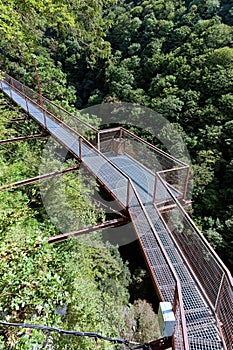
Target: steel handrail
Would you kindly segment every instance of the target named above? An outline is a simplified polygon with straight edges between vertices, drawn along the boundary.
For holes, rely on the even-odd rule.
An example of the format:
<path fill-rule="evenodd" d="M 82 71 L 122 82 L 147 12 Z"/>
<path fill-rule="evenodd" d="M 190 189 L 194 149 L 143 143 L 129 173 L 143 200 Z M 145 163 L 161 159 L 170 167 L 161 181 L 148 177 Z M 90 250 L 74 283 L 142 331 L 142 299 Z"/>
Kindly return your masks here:
<path fill-rule="evenodd" d="M 183 199 L 185 200 L 187 195 L 188 181 L 189 176 L 190 172 L 190 166 L 184 162 L 180 161 L 171 155 L 161 150 L 157 147 L 153 145 L 152 145 L 138 136 L 120 126 L 112 128 L 108 129 L 100 130 L 98 132 L 100 135 L 105 133 L 109 133 L 119 131 L 120 133 L 120 138 L 123 133 L 123 132 L 127 133 L 134 138 L 153 150 L 154 151 L 177 163 L 181 165 L 174 168 L 173 168 L 162 170 L 162 172 L 172 172 L 182 170 L 186 170 L 187 172 L 183 190 L 182 195 Z M 154 186 L 154 193 L 153 197 L 155 198 L 155 187 L 157 186 Z M 154 175 L 154 174 L 149 168 L 148 170 Z M 141 166 L 143 166 L 142 163 Z"/>
<path fill-rule="evenodd" d="M 157 172 L 157 176 L 161 179 L 160 180 L 164 185 L 164 186 L 169 193 L 172 198 L 175 202 L 179 209 L 185 217 L 186 219 L 193 228 L 198 235 L 198 236 L 214 257 L 220 266 L 223 272 L 225 273 L 229 280 L 229 282 L 233 289 L 233 279 L 230 272 L 214 250 L 208 241 L 201 232 L 188 214 L 184 209 L 172 192 L 166 182 L 162 177 L 163 176 L 159 175 L 163 173 L 163 171 L 159 172 Z"/>
<path fill-rule="evenodd" d="M 166 182 L 161 175 L 162 172 L 158 172 L 157 175 L 161 182 L 168 192 L 178 208 L 181 211 L 188 223 L 194 230 L 200 240 L 209 253 L 214 259 L 222 276 L 220 285 L 218 286 L 218 290 L 216 298 L 213 304 L 211 300 L 205 287 L 201 285 L 198 279 L 195 278 L 197 283 L 199 287 L 209 304 L 215 315 L 217 322 L 219 326 L 220 333 L 221 333 L 224 340 L 224 349 L 226 349 L 226 345 L 225 341 L 227 341 L 223 332 L 222 328 L 221 319 L 219 319 L 219 314 L 220 310 L 218 309 L 218 305 L 221 301 L 220 298 L 222 287 L 223 280 L 226 279 L 228 287 L 227 288 L 231 295 L 233 292 L 233 279 L 230 272 L 222 261 L 211 246 L 207 240 L 184 209 L 175 196 L 174 196 Z M 184 259 L 191 272 L 193 276 L 195 275 L 190 264 L 184 256 Z M 179 245 L 174 237 L 175 242 L 178 246 L 179 252 L 180 250 Z M 183 255 L 182 251 L 180 255 Z M 165 224 L 167 227 L 166 223 Z"/>
<path fill-rule="evenodd" d="M 154 145 L 150 144 L 148 141 L 144 140 L 137 135 L 133 133 L 121 126 L 117 127 L 102 130 L 98 130 L 98 132 L 101 134 L 116 131 L 120 131 L 130 135 L 131 136 L 135 139 L 146 145 L 148 147 L 160 154 L 161 154 L 165 157 L 174 161 L 177 163 L 182 165 L 182 167 L 185 166 L 189 166 L 188 164 L 184 162 L 179 160 L 173 156 L 160 149 Z"/>
<path fill-rule="evenodd" d="M 81 119 L 72 113 L 66 110 L 62 107 L 56 104 L 55 102 L 51 101 L 45 97 L 43 95 L 43 100 L 54 106 L 68 115 L 73 118 L 77 120 L 82 124 L 86 126 L 96 132 L 100 131 L 96 128 L 92 126 L 92 125 Z M 38 92 L 35 91 L 29 87 L 22 83 L 17 80 L 6 73 L 4 73 L 4 77 L 9 77 L 10 80 L 14 80 L 15 81 L 22 86 L 22 87 L 27 89 L 38 95 L 38 97 L 40 96 Z M 27 98 L 28 98 L 35 103 L 35 101 L 31 100 L 30 97 L 27 96 L 24 91 L 22 91 Z M 45 107 L 40 105 L 42 108 L 46 110 L 46 108 Z M 17 88 L 12 85 L 14 88 L 20 92 Z"/>
<path fill-rule="evenodd" d="M 43 95 L 43 99 L 47 102 L 54 106 L 68 115 L 77 120 L 81 123 L 86 126 L 90 129 L 98 133 L 99 131 L 98 129 L 92 126 L 92 125 L 85 121 L 81 119 L 72 113 L 66 110 L 61 106 L 57 105 L 55 102 L 51 101 L 45 97 Z"/>
<path fill-rule="evenodd" d="M 182 213 L 189 224 L 197 235 L 203 245 L 207 250 L 214 260 L 218 268 L 221 273 L 221 282 L 218 287 L 216 299 L 212 302 L 205 287 L 201 285 L 198 279 L 195 278 L 197 283 L 199 287 L 206 299 L 209 303 L 211 308 L 215 314 L 216 319 L 219 326 L 220 331 L 224 340 L 227 341 L 223 332 L 222 328 L 221 319 L 219 319 L 219 314 L 220 310 L 219 310 L 218 306 L 221 301 L 220 296 L 221 296 L 222 286 L 224 278 L 226 279 L 227 287 L 226 287 L 231 295 L 233 292 L 233 279 L 230 272 L 214 250 L 201 232 L 190 217 L 170 190 L 166 182 L 161 176 L 161 174 L 157 173 L 158 177 L 163 184 L 166 189 L 169 193 L 178 208 Z M 185 257 L 184 258 L 191 271 L 192 275 L 196 275 L 192 271 L 192 267 Z M 224 344 L 224 348 L 226 348 L 226 344 Z M 183 255 L 182 251 L 180 255 Z M 175 242 L 177 240 L 174 238 Z M 178 246 L 180 251 L 179 244 Z"/>
<path fill-rule="evenodd" d="M 126 133 L 130 135 L 142 143 L 146 144 L 145 145 L 159 153 L 168 158 L 171 159 L 177 163 L 178 163 L 184 166 L 189 166 L 188 164 L 180 160 L 179 160 L 173 156 L 160 149 L 154 145 L 150 144 L 148 141 L 144 140 L 138 136 L 128 130 L 123 127 L 120 128 Z"/>
<path fill-rule="evenodd" d="M 178 277 L 174 269 L 160 240 L 157 236 L 156 232 L 147 212 L 146 211 L 142 202 L 133 184 L 131 179 L 119 168 L 104 155 L 94 146 L 80 134 L 75 130 L 74 130 L 61 120 L 50 112 L 46 110 L 46 114 L 47 113 L 54 119 L 67 128 L 79 137 L 79 141 L 81 138 L 86 144 L 103 158 L 114 168 L 126 178 L 128 183 L 134 194 L 144 214 L 151 229 L 157 240 L 161 250 L 175 280 L 180 308 L 181 316 L 181 323 L 183 334 L 183 339 L 186 350 L 189 350 L 188 337 L 187 335 L 186 322 L 184 314 L 184 309 L 182 295 L 180 282 Z M 41 110 L 41 106 L 37 103 L 29 98 L 28 96 L 18 89 L 10 84 L 6 80 L 6 83 L 12 87 L 15 90 L 25 97 L 25 103 L 26 99 L 30 100 L 33 104 L 38 106 Z M 127 198 L 127 205 L 129 202 L 129 191 L 128 189 Z M 13 78 L 16 81 L 23 86 L 24 85 Z M 128 188 L 129 190 L 129 185 Z"/>
<path fill-rule="evenodd" d="M 80 137 L 83 138 L 77 131 L 73 129 L 68 125 L 61 119 L 54 115 L 49 111 L 45 109 L 39 104 L 37 103 L 29 97 L 24 93 L 13 86 L 6 81 L 4 81 L 4 83 L 10 86 L 12 86 L 15 91 L 16 91 L 21 95 L 25 97 L 25 100 L 27 108 L 27 113 L 30 113 L 29 110 L 27 102 L 27 100 L 31 102 L 33 104 L 37 106 L 41 109 L 44 109 L 45 112 L 46 110 L 46 114 L 52 117 L 55 121 L 59 123 L 59 125 L 62 125 L 70 131 Z M 46 125 L 44 125 L 38 121 L 38 122 L 42 127 L 47 128 Z M 4 91 L 3 87 L 2 90 Z M 19 83 L 18 80 L 17 82 Z"/>
<path fill-rule="evenodd" d="M 120 130 L 130 135 L 139 141 L 155 151 L 183 166 L 185 166 L 189 167 L 189 165 L 188 164 L 184 162 L 179 160 L 173 156 L 169 154 L 155 146 L 144 140 L 138 136 L 121 126 L 113 128 L 102 130 L 95 128 L 95 127 L 76 116 L 72 113 L 66 110 L 62 107 L 51 101 L 45 97 L 43 95 L 43 100 L 47 101 L 50 104 L 56 107 L 70 116 L 77 120 L 84 125 L 88 127 L 97 133 L 100 134 L 107 132 L 115 131 Z M 8 77 L 13 80 L 20 84 L 21 86 L 26 88 L 40 96 L 39 93 L 30 88 L 24 84 L 18 81 L 17 80 L 6 73 L 4 73 L 4 76 Z M 43 109 L 45 109 L 44 107 L 43 105 Z"/>

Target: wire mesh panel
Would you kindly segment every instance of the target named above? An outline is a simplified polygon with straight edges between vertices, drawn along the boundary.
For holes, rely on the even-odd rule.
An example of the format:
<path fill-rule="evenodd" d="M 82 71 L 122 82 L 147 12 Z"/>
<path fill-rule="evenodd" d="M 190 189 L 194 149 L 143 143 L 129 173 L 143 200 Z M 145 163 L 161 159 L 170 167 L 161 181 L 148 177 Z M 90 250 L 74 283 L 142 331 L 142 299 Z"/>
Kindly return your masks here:
<path fill-rule="evenodd" d="M 27 97 L 32 101 L 40 106 L 42 110 L 46 110 L 48 112 L 52 115 L 63 121 L 71 128 L 81 134 L 89 140 L 96 141 L 96 132 L 97 130 L 87 123 L 81 119 L 62 108 L 26 86 L 6 74 L 4 76 L 5 81 L 6 81 L 16 89 Z"/>
<path fill-rule="evenodd" d="M 121 136 L 120 128 L 112 129 L 100 130 L 99 133 L 100 151 L 104 153 L 120 154 L 124 153 L 124 148 Z"/>
<path fill-rule="evenodd" d="M 154 172 L 155 171 L 160 171 L 180 167 L 184 166 L 185 164 L 158 148 L 153 146 L 134 134 L 125 129 L 122 128 L 122 136 L 126 143 L 126 147 L 125 151 L 129 154 L 135 159 L 143 164 L 147 167 Z"/>
<path fill-rule="evenodd" d="M 88 152 L 84 153 L 82 157 L 83 162 L 98 180 L 102 182 L 109 190 L 114 195 L 117 200 L 121 202 L 124 207 L 128 206 L 127 205 L 128 197 L 128 179 L 112 164 L 102 155 L 93 147 L 92 148 L 87 146 Z"/>
<path fill-rule="evenodd" d="M 189 167 L 187 166 L 185 167 L 181 167 L 162 171 L 159 174 L 167 184 L 176 197 L 176 198 L 181 199 L 183 198 L 186 199 L 188 182 L 189 172 Z M 158 181 L 159 183 L 159 178 Z"/>
<path fill-rule="evenodd" d="M 41 97 L 39 94 L 28 87 L 24 85 L 15 79 L 11 77 L 6 74 L 4 76 L 5 81 L 6 81 L 16 89 L 20 92 L 24 94 L 30 99 L 35 102 L 39 104 L 41 103 Z"/>
<path fill-rule="evenodd" d="M 187 186 L 189 174 L 189 166 L 179 161 L 173 157 L 157 148 L 149 144 L 135 135 L 122 128 L 116 128 L 112 129 L 108 129 L 100 131 L 100 148 L 103 153 L 107 153 L 109 156 L 113 155 L 118 156 L 123 154 L 129 158 L 133 159 L 135 163 L 146 169 L 148 173 L 154 174 L 158 172 L 162 172 L 163 177 L 171 187 L 178 198 L 185 198 L 187 193 Z M 155 193 L 155 200 L 159 201 L 161 200 L 165 201 L 169 196 L 166 196 L 166 191 L 160 187 L 158 183 L 153 186 L 157 189 L 157 193 Z M 151 191 L 151 195 L 154 190 L 154 187 Z"/>
<path fill-rule="evenodd" d="M 213 340 L 218 343 L 220 341 L 220 337 L 215 318 L 213 314 L 208 307 L 207 303 L 198 289 L 198 287 L 187 266 L 180 255 L 178 250 L 174 242 L 166 225 L 162 220 L 156 208 L 151 204 L 146 206 L 146 209 L 154 225 L 156 231 L 163 245 L 176 273 L 180 280 L 183 302 L 185 314 L 189 315 L 193 315 L 193 318 L 187 317 L 186 321 L 187 325 L 187 332 L 190 339 L 195 337 L 195 344 L 199 345 L 198 341 L 199 337 L 202 344 L 202 338 L 204 337 L 208 339 Z M 209 310 L 208 317 L 208 324 L 209 332 L 206 331 L 204 336 L 199 328 L 204 328 L 204 323 L 199 327 L 198 323 L 193 322 L 195 315 L 201 315 L 200 310 Z M 164 290 L 164 284 L 163 275 L 166 280 L 169 279 L 162 267 L 160 270 L 154 271 L 158 276 L 157 281 L 160 285 L 160 289 Z M 202 349 L 206 349 L 204 345 L 203 345 Z M 207 318 L 205 318 L 205 322 L 207 322 Z"/>
<path fill-rule="evenodd" d="M 181 350 L 186 349 L 185 343 L 184 340 L 185 336 L 184 331 L 182 325 L 182 314 L 181 307 L 179 301 L 177 289 L 175 291 L 174 297 L 173 308 L 176 322 L 175 323 L 175 327 L 173 337 L 173 349 Z"/>
<path fill-rule="evenodd" d="M 166 156 L 158 151 L 153 150 L 147 143 L 142 142 L 142 139 L 136 137 L 132 134 L 124 130 L 123 134 L 123 138 L 125 141 L 125 153 L 126 153 L 133 158 L 138 161 L 149 169 L 154 172 L 157 171 L 161 171 L 166 169 L 170 169 L 178 165 L 175 161 L 168 156 Z"/>
<path fill-rule="evenodd" d="M 18 90 L 22 91 L 28 98 L 40 105 L 42 102 L 42 96 L 38 93 L 31 89 L 27 87 L 22 85 L 21 88 L 17 83 L 17 86 Z"/>
<path fill-rule="evenodd" d="M 229 279 L 228 275 L 225 271 L 207 242 L 172 194 L 173 201 L 173 205 L 171 210 L 162 213 L 165 224 L 171 233 L 185 257 L 203 291 L 208 297 L 210 303 L 215 310 L 221 325 L 222 331 L 227 348 L 232 349 L 233 311 L 233 299 L 232 284 Z M 194 337 L 192 341 L 191 349 L 222 349 L 221 335 L 217 326 L 215 319 L 212 314 L 212 321 L 213 325 L 208 327 L 208 331 L 205 332 L 205 336 L 198 331 L 199 320 L 194 326 L 194 331 L 189 326 L 189 321 L 187 321 L 188 327 L 188 334 Z M 197 310 L 192 310 L 193 315 L 200 312 L 208 306 L 200 300 L 201 304 L 195 305 L 193 301 L 197 302 L 199 300 L 195 296 L 196 292 L 189 290 L 193 286 L 190 285 L 182 287 L 185 306 L 190 312 L 192 308 Z M 161 182 L 170 194 L 171 192 L 169 188 L 162 180 Z M 190 303 L 187 298 L 189 294 L 191 296 Z M 209 342 L 206 341 L 205 337 L 209 337 Z M 191 324 L 194 322 L 190 320 Z"/>
<path fill-rule="evenodd" d="M 171 270 L 166 259 L 163 254 L 160 248 L 158 240 L 153 232 L 150 224 L 142 207 L 141 207 L 138 202 L 137 206 L 129 206 L 129 212 L 131 216 L 133 224 L 137 233 L 139 240 L 144 252 L 148 265 L 149 269 L 158 288 L 162 287 L 170 289 L 173 286 L 175 290 L 175 280 Z M 136 197 L 131 188 L 130 193 L 130 203 L 138 201 Z M 165 300 L 168 301 L 173 302 L 174 294 L 173 295 L 172 300 Z M 164 299 L 163 295 L 160 296 Z"/>
<path fill-rule="evenodd" d="M 163 214 L 166 222 L 176 241 L 178 243 L 199 281 L 202 285 L 206 292 L 213 306 L 215 305 L 218 294 L 223 272 L 221 268 L 215 258 L 211 253 L 208 248 L 205 244 L 200 238 L 199 234 L 194 229 L 184 213 L 180 211 L 177 205 L 175 208 Z"/>
<path fill-rule="evenodd" d="M 219 295 L 217 307 L 217 314 L 222 324 L 222 330 L 226 344 L 228 350 L 233 348 L 233 308 L 232 303 L 233 305 L 233 292 L 232 287 L 230 284 L 225 274 L 223 277 L 222 284 Z"/>
<path fill-rule="evenodd" d="M 135 163 L 133 159 L 126 155 L 125 154 L 116 156 L 111 153 L 106 153 L 107 158 L 112 162 L 126 174 L 131 180 L 140 198 L 143 203 L 151 203 L 153 199 L 154 182 L 155 176 L 151 172 L 147 171 L 144 167 L 139 164 Z"/>

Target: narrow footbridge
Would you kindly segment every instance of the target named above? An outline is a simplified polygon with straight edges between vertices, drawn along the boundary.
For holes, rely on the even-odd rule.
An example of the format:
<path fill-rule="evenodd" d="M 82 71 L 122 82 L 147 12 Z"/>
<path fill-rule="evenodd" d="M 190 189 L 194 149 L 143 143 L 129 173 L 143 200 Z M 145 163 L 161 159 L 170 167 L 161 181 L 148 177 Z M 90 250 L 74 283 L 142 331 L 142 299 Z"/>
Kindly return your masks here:
<path fill-rule="evenodd" d="M 157 293 L 161 301 L 168 301 L 172 303 L 176 321 L 172 339 L 173 349 L 208 350 L 232 349 L 233 329 L 233 284 L 231 275 L 227 269 L 190 218 L 185 209 L 189 174 L 189 166 L 159 149 L 146 142 L 122 127 L 112 129 L 98 130 L 73 115 L 40 95 L 6 74 L 0 82 L 0 89 L 27 112 L 29 116 L 81 161 L 85 166 L 128 213 L 134 227 Z"/>

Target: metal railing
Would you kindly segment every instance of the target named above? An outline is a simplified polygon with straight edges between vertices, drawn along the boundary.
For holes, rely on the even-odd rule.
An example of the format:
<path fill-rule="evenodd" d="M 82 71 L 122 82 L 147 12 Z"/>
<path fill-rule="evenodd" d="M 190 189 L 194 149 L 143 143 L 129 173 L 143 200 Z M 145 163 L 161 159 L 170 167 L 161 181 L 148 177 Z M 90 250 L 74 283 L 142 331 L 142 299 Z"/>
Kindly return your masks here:
<path fill-rule="evenodd" d="M 187 263 L 190 268 L 201 291 L 208 301 L 217 317 L 219 324 L 227 350 L 232 347 L 233 306 L 233 280 L 229 271 L 187 213 L 172 192 L 171 189 L 163 178 L 163 172 L 157 174 L 157 176 L 164 189 L 169 195 L 173 203 L 173 209 L 163 213 L 164 222 L 169 232 L 170 232 L 185 258 Z M 161 204 L 157 204 L 157 208 L 160 209 Z"/>
<path fill-rule="evenodd" d="M 154 186 L 151 190 L 154 194 L 154 203 L 161 199 L 162 203 L 167 198 L 160 195 L 157 197 L 156 191 L 158 190 L 157 177 L 154 175 L 161 170 L 166 176 L 166 181 L 176 192 L 179 199 L 185 202 L 188 196 L 188 182 L 190 171 L 189 165 L 177 159 L 171 155 L 163 151 L 122 127 L 117 127 L 112 129 L 100 130 L 97 132 L 101 135 L 97 138 L 100 140 L 100 149 L 103 153 L 114 152 L 114 143 L 117 139 L 119 143 L 122 143 L 120 151 L 130 157 L 137 161 L 140 167 L 145 167 L 147 171 L 150 171 L 155 177 Z"/>
<path fill-rule="evenodd" d="M 4 74 L 4 81 L 21 93 L 25 96 L 26 105 L 28 100 L 39 105 L 43 113 L 44 117 L 44 124 L 46 127 L 46 113 L 50 113 L 52 115 L 57 117 L 57 120 L 63 121 L 73 129 L 89 139 L 97 140 L 97 136 L 98 130 L 90 124 L 71 113 L 60 106 L 49 100 L 45 97 L 36 92 L 30 88 L 21 83 L 12 77 L 5 73 Z"/>
<path fill-rule="evenodd" d="M 189 168 L 186 164 L 176 159 L 121 127 L 108 130 L 98 130 L 79 118 L 66 111 L 43 97 L 43 106 L 41 106 L 40 95 L 7 75 L 5 75 L 5 81 L 17 91 L 18 90 L 25 99 L 27 113 L 29 111 L 28 102 L 38 105 L 43 112 L 44 116 L 44 123 L 45 127 L 47 115 L 70 132 L 73 136 L 77 138 L 79 143 L 79 158 L 82 159 L 82 154 L 83 144 L 87 146 L 93 153 L 102 157 L 103 162 L 106 162 L 125 179 L 124 187 L 126 191 L 126 198 L 122 205 L 128 207 L 132 201 L 132 194 L 145 218 L 148 225 L 156 237 L 154 228 L 130 178 L 123 173 L 123 172 L 99 151 L 102 150 L 105 152 L 112 149 L 112 143 L 114 139 L 125 139 L 124 152 L 141 163 L 141 156 L 143 151 L 143 159 L 146 159 L 146 165 L 150 164 L 149 168 L 153 173 L 155 165 L 159 171 L 156 172 L 154 191 L 154 201 L 159 209 L 165 204 L 156 200 L 158 188 L 163 190 L 168 203 L 173 205 L 173 209 L 164 213 L 163 215 L 168 228 L 185 256 L 188 263 L 194 273 L 202 291 L 209 301 L 221 324 L 222 333 L 226 344 L 229 349 L 232 343 L 232 326 L 233 322 L 232 307 L 233 283 L 230 273 L 185 211 L 178 199 L 185 199 L 186 197 Z M 182 329 L 182 345 L 174 348 L 188 348 L 181 291 L 178 278 L 165 252 L 163 252 L 165 258 L 176 283 L 176 291 L 174 299 L 174 306 L 178 322 L 176 328 L 178 330 Z M 174 195 L 171 186 L 175 188 L 182 194 L 180 198 Z M 90 141 L 85 139 L 84 134 L 91 135 Z M 148 157 L 145 157 L 145 149 L 149 149 Z M 159 242 L 161 251 L 163 251 L 163 245 Z M 78 130 L 74 130 L 73 125 L 75 125 Z M 10 89 L 10 95 L 12 98 L 12 92 Z M 97 145 L 97 150 L 93 145 Z M 180 176 L 182 171 L 184 175 Z"/>
<path fill-rule="evenodd" d="M 14 90 L 19 92 L 21 96 L 25 99 L 27 113 L 30 113 L 30 109 L 28 103 L 29 101 L 43 110 L 45 121 L 44 126 L 46 126 L 46 120 L 47 116 L 52 119 L 77 138 L 79 145 L 79 152 L 78 157 L 84 161 L 82 154 L 84 147 L 88 147 L 89 151 L 93 154 L 98 155 L 101 160 L 106 163 L 126 180 L 125 184 L 126 198 L 122 205 L 129 208 L 131 204 L 135 205 L 135 200 L 146 221 L 148 226 L 156 238 L 157 235 L 153 225 L 146 211 L 130 178 L 123 172 L 105 156 L 100 151 L 100 144 L 97 148 L 80 133 L 74 129 L 68 124 L 52 114 L 53 109 L 55 104 L 51 103 L 52 108 L 48 108 L 49 102 L 47 99 L 45 104 L 43 104 L 43 108 L 41 108 L 39 95 L 19 82 L 5 74 L 7 84 L 14 88 Z M 160 248 L 172 275 L 173 275 L 175 283 L 174 306 L 174 310 L 176 318 L 176 322 L 175 331 L 173 337 L 174 349 L 180 350 L 184 349 L 189 350 L 188 338 L 187 333 L 186 326 L 180 281 L 159 239 L 157 238 Z M 104 132 L 101 131 L 96 133 L 97 139 L 97 147 L 100 140 L 100 135 Z M 79 121 L 81 125 L 87 127 L 86 123 L 80 119 Z M 89 170 L 96 176 L 92 168 L 88 165 Z M 92 131 L 96 132 L 97 130 L 88 125 Z M 73 115 L 67 114 L 73 119 Z M 4 91 L 2 84 L 1 86 L 2 90 Z M 10 95 L 12 98 L 12 94 L 10 91 Z M 112 194 L 117 198 L 116 194 Z"/>
<path fill-rule="evenodd" d="M 166 172 L 166 181 L 177 190 L 177 195 L 180 199 L 185 201 L 187 198 L 188 180 L 190 171 L 189 165 L 179 160 L 155 146 L 142 139 L 136 135 L 122 127 L 103 130 L 99 130 L 83 120 L 54 103 L 50 101 L 46 98 L 18 81 L 5 73 L 4 76 L 6 82 L 25 95 L 26 106 L 29 99 L 32 102 L 36 102 L 40 107 L 43 112 L 44 120 L 44 126 L 46 126 L 46 112 L 56 117 L 56 122 L 63 122 L 68 126 L 70 131 L 76 131 L 88 140 L 104 153 L 113 149 L 112 145 L 115 139 L 120 139 L 124 141 L 124 153 L 133 158 L 148 169 L 155 175 L 155 172 L 162 171 Z M 154 200 L 156 203 L 156 189 L 158 188 L 155 176 L 154 193 Z"/>

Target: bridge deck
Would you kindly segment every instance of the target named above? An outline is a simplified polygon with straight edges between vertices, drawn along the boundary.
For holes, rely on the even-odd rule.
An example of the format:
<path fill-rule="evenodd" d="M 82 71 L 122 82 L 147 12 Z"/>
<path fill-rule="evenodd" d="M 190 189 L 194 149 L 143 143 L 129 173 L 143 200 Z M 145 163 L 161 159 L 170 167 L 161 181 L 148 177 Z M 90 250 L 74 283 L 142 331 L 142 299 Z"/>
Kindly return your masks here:
<path fill-rule="evenodd" d="M 43 112 L 39 106 L 24 98 L 21 93 L 9 87 L 6 83 L 2 82 L 2 90 L 25 110 L 29 112 L 30 116 L 42 126 L 46 128 L 54 138 L 72 152 L 75 157 L 79 158 L 92 173 L 123 206 L 127 207 L 152 277 L 162 299 L 173 303 L 175 288 L 175 279 L 161 250 L 161 243 L 180 280 L 182 291 L 189 347 L 192 350 L 211 350 L 223 349 L 222 337 L 212 308 L 200 289 L 199 284 L 186 262 L 172 235 L 168 230 L 160 213 L 153 203 L 155 176 L 152 172 L 141 165 L 132 158 L 125 154 L 117 155 L 111 152 L 101 153 L 87 143 L 80 141 L 75 134 L 46 113 L 46 126 Z M 158 183 L 158 192 L 161 200 L 166 200 L 167 194 L 163 187 Z M 134 185 L 134 190 L 128 187 L 127 175 Z M 176 197 L 179 193 L 175 189 L 170 187 Z M 174 337 L 181 337 L 179 330 Z M 151 229 L 151 222 L 156 233 Z M 142 211 L 142 202 L 144 207 Z"/>

